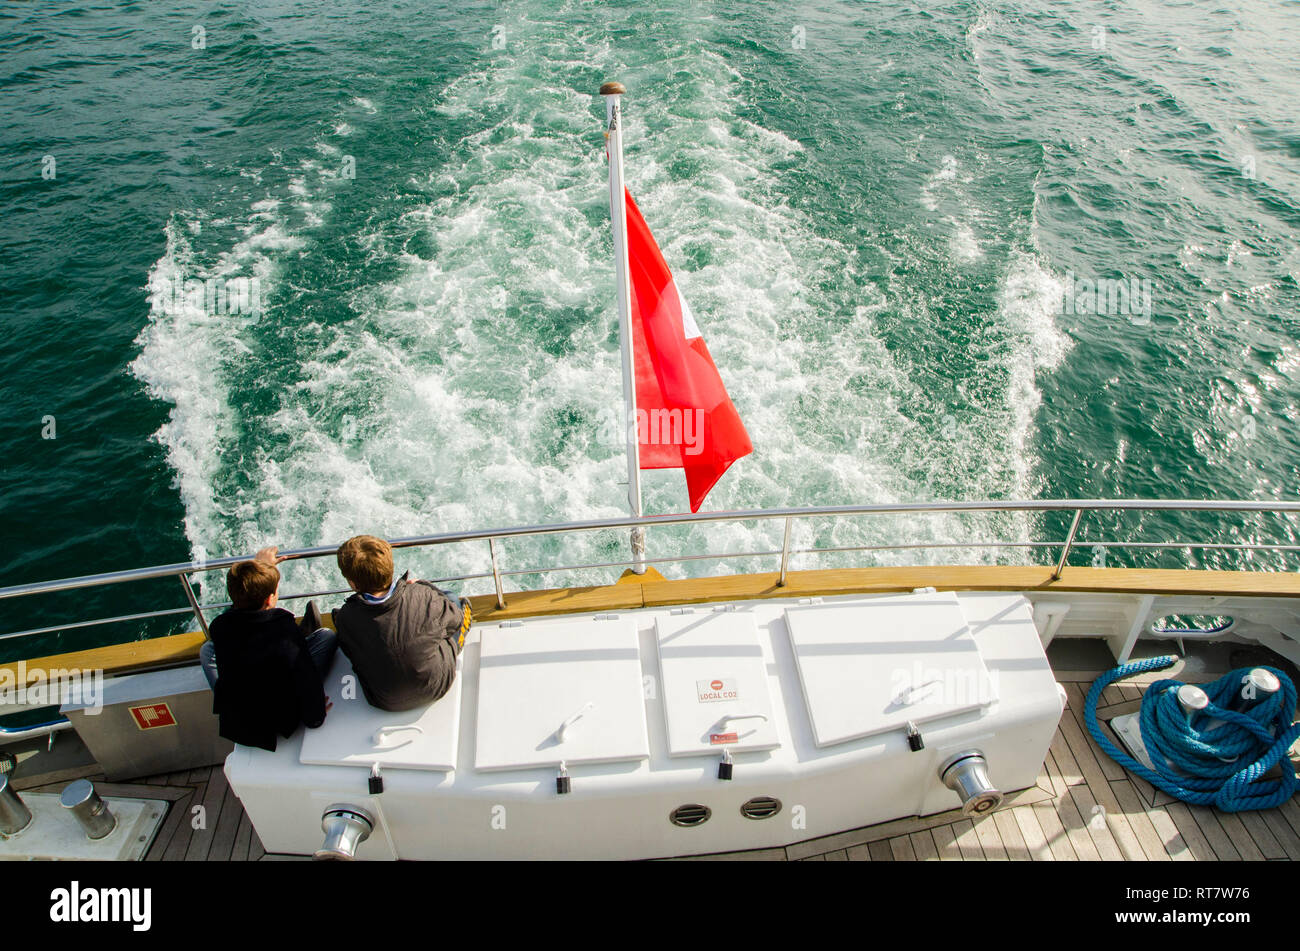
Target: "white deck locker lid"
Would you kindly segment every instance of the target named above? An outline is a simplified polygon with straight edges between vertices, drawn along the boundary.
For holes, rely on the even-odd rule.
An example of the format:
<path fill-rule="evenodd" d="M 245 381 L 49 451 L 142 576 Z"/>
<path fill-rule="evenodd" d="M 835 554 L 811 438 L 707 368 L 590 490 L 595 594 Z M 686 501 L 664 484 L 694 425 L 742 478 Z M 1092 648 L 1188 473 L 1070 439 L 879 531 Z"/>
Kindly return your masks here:
<path fill-rule="evenodd" d="M 519 627 L 486 627 L 482 630 L 477 725 L 476 769 L 487 770 L 536 767 L 647 759 L 649 752 L 636 620 L 624 618 L 528 622 Z"/>
<path fill-rule="evenodd" d="M 954 593 L 943 593 L 877 598 L 862 602 L 793 607 L 786 609 L 786 620 L 817 745 L 822 747 L 905 727 L 908 721 L 921 723 L 986 706 L 996 699 L 994 685 Z"/>
<path fill-rule="evenodd" d="M 660 616 L 656 621 L 656 641 L 659 657 L 664 710 L 671 756 L 718 754 L 723 748 L 736 752 L 773 749 L 781 746 L 773 715 L 766 666 L 752 613 L 727 611 Z"/>
<path fill-rule="evenodd" d="M 340 650 L 325 683 L 325 692 L 333 703 L 321 728 L 306 729 L 299 759 L 302 764 L 370 766 L 376 763 L 383 767 L 447 771 L 455 769 L 459 734 L 462 677 L 459 670 L 448 692 L 433 704 L 402 712 L 387 712 L 371 706 L 366 700 L 347 657 Z M 355 699 L 344 699 L 344 676 L 352 677 L 348 693 L 355 691 Z"/>

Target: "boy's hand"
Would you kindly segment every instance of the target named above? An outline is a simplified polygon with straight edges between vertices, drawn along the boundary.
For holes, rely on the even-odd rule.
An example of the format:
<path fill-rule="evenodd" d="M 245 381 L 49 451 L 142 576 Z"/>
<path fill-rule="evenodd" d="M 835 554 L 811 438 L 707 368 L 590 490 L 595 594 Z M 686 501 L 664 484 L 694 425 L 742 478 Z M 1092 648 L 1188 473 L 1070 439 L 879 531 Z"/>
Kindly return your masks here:
<path fill-rule="evenodd" d="M 328 712 L 332 708 L 333 704 L 331 700 L 327 694 L 326 698 L 326 702 L 325 709 Z"/>
<path fill-rule="evenodd" d="M 278 557 L 278 546 L 273 545 L 265 547 L 257 552 L 253 560 L 275 565 L 287 559 L 287 557 Z"/>

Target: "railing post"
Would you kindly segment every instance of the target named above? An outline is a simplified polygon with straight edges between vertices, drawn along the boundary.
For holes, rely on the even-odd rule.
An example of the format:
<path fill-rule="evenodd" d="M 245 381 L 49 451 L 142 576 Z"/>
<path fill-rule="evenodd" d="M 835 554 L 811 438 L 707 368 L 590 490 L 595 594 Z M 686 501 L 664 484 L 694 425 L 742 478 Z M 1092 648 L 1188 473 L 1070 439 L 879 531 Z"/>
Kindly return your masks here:
<path fill-rule="evenodd" d="M 496 604 L 499 609 L 503 609 L 506 607 L 498 561 L 497 551 L 494 538 L 488 538 L 489 544 L 490 554 L 496 597 Z"/>
<path fill-rule="evenodd" d="M 1059 579 L 1065 566 L 1074 541 L 1083 512 L 1083 509 L 1076 509 L 1062 553 L 1051 578 L 1054 581 Z"/>
<path fill-rule="evenodd" d="M 184 573 L 179 576 L 186 593 L 188 601 L 205 637 L 210 637 L 208 626 L 200 605 L 193 592 L 189 573 Z"/>
<path fill-rule="evenodd" d="M 783 587 L 786 583 L 787 570 L 793 519 L 791 516 L 785 519 L 783 544 L 781 554 L 780 569 L 778 586 Z"/>

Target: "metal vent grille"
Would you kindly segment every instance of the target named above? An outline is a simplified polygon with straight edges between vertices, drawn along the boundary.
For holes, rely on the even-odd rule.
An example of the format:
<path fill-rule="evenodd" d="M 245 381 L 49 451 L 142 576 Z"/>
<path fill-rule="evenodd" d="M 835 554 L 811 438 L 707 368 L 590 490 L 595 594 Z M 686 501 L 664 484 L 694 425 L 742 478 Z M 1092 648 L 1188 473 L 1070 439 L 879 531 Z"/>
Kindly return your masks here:
<path fill-rule="evenodd" d="M 770 797 L 755 797 L 742 804 L 740 811 L 745 818 L 757 820 L 770 818 L 781 812 L 782 804 L 780 800 Z"/>
<path fill-rule="evenodd" d="M 671 812 L 669 817 L 671 822 L 675 825 L 683 827 L 691 827 L 701 825 L 711 817 L 711 808 L 698 804 L 687 804 L 678 807 Z"/>

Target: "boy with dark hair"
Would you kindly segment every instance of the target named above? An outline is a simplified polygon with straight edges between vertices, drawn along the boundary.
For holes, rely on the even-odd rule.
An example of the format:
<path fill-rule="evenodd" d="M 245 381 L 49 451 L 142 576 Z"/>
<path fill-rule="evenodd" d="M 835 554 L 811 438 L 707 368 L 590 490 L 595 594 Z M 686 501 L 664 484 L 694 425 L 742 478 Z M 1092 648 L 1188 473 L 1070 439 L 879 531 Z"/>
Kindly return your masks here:
<path fill-rule="evenodd" d="M 408 573 L 395 580 L 391 545 L 376 536 L 362 535 L 349 539 L 337 551 L 339 570 L 355 593 L 332 613 L 341 649 L 351 661 L 368 703 L 383 710 L 402 711 L 438 700 L 449 690 L 456 673 L 456 659 L 472 620 L 468 600 L 456 601 L 431 582 L 410 578 Z"/>
<path fill-rule="evenodd" d="M 200 648 L 200 662 L 214 693 L 214 711 L 219 716 L 219 735 L 239 744 L 275 751 L 277 734 L 288 738 L 303 724 L 314 729 L 322 724 L 330 704 L 322 685 L 338 645 L 334 633 L 321 626 L 319 612 L 313 603 L 307 604 L 301 628 L 290 612 L 277 607 L 280 577 L 278 547 L 273 546 L 260 550 L 253 560 L 236 563 L 227 573 L 227 590 L 233 606 L 210 623 L 210 639 Z"/>

